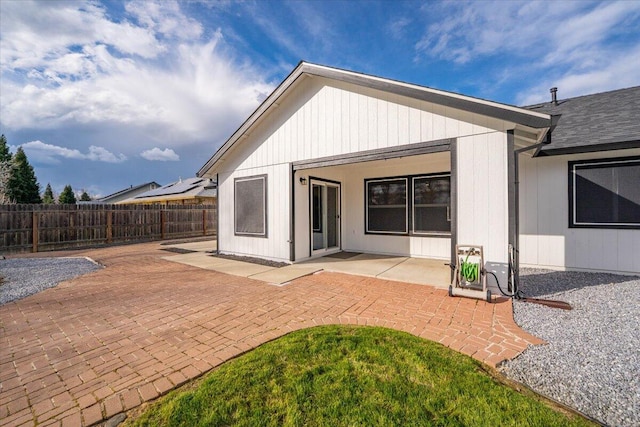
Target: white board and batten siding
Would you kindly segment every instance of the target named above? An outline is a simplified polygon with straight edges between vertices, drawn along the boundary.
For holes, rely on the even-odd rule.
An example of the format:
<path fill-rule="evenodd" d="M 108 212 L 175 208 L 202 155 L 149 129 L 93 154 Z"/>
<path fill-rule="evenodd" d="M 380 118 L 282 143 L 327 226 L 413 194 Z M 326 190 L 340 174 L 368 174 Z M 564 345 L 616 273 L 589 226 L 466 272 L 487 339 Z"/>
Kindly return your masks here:
<path fill-rule="evenodd" d="M 283 261 L 289 261 L 289 193 L 292 185 L 288 182 L 291 162 L 311 159 L 449 138 L 461 138 L 461 145 L 485 144 L 498 138 L 506 145 L 506 129 L 512 128 L 513 124 L 479 115 L 346 83 L 315 77 L 304 77 L 292 87 L 288 94 L 245 135 L 214 169 L 219 174 L 220 210 L 220 251 L 233 253 L 250 254 Z M 269 230 L 267 239 L 233 236 L 233 180 L 238 177 L 262 174 L 268 172 L 268 192 Z M 420 248 L 423 244 L 415 238 L 404 237 L 406 245 L 410 246 L 409 252 L 434 250 Z M 491 164 L 485 168 L 492 173 L 501 166 L 498 161 L 484 157 Z M 490 255 L 500 261 L 505 257 L 498 248 L 490 250 Z M 498 217 L 488 211 L 477 215 L 493 218 Z M 486 202 L 478 206 L 494 211 L 494 207 Z M 296 255 L 299 250 L 298 231 L 296 231 Z M 492 237 L 491 241 L 502 242 L 503 237 Z M 299 217 L 296 208 L 296 229 Z M 466 162 L 459 156 L 458 162 Z M 503 248 L 506 255 L 506 243 Z M 354 244 L 353 248 L 362 246 Z"/>
<path fill-rule="evenodd" d="M 482 244 L 486 268 L 497 275 L 501 285 L 505 290 L 508 276 L 508 220 L 509 216 L 508 201 L 508 166 L 507 134 L 503 132 L 492 133 L 459 138 L 457 148 L 457 221 L 457 240 L 459 244 Z M 489 285 L 495 281 L 489 276 Z M 491 287 L 493 292 L 497 291 L 496 287 Z"/>
<path fill-rule="evenodd" d="M 220 183 L 218 193 L 218 206 L 223 207 L 224 212 L 220 211 L 218 229 L 220 246 L 219 250 L 224 253 L 231 253 L 244 256 L 260 257 L 277 261 L 289 260 L 289 229 L 287 221 L 290 203 L 288 189 L 290 188 L 289 177 L 290 170 L 288 165 L 272 165 L 259 168 L 253 168 L 240 171 L 236 173 L 219 173 Z M 234 228 L 234 178 L 267 174 L 267 237 L 241 236 L 235 235 Z M 288 243 L 283 246 L 282 242 Z"/>
<path fill-rule="evenodd" d="M 221 167 L 228 172 L 231 165 L 239 170 L 382 148 L 388 148 L 400 145 L 480 134 L 506 130 L 510 124 L 476 114 L 464 112 L 429 103 L 361 87 L 319 78 L 304 78 L 285 99 L 281 100 L 275 110 L 260 122 L 259 129 L 254 131 L 243 141 L 237 161 Z"/>
<path fill-rule="evenodd" d="M 568 161 L 577 160 L 623 157 L 640 155 L 640 149 L 587 154 L 532 158 L 524 155 L 520 155 L 520 262 L 522 266 L 540 267 L 561 270 L 607 271 L 628 274 L 640 274 L 640 230 L 588 228 L 569 228 Z"/>

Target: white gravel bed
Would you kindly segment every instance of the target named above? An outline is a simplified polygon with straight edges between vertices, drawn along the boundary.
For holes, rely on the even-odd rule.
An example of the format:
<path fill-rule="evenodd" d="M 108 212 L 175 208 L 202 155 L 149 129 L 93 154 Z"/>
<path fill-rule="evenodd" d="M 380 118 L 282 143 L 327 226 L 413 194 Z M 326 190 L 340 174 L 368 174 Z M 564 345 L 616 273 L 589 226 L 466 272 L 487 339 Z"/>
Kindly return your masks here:
<path fill-rule="evenodd" d="M 569 272 L 554 272 L 547 270 L 521 269 L 521 290 L 528 296 L 561 300 L 570 303 L 573 309 L 569 311 L 518 301 L 514 302 L 514 316 L 516 323 L 529 332 L 547 341 L 547 345 L 529 347 L 523 354 L 502 366 L 502 370 L 508 377 L 526 384 L 534 390 L 576 409 L 608 426 L 640 426 L 640 277 L 597 273 Z"/>
<path fill-rule="evenodd" d="M 87 258 L 17 258 L 0 260 L 0 274 L 4 279 L 0 286 L 0 305 L 18 300 L 55 286 L 59 283 L 96 270 L 102 267 Z"/>

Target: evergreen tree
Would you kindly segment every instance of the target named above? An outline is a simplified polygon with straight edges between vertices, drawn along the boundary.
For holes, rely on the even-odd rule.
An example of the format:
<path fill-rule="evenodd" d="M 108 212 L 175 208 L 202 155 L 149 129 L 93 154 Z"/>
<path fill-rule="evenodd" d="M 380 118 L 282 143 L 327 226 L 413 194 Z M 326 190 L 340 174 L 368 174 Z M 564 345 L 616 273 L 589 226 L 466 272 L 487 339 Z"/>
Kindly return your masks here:
<path fill-rule="evenodd" d="M 7 193 L 10 199 L 16 203 L 34 204 L 38 204 L 42 202 L 40 195 L 40 188 L 32 166 L 29 163 L 26 155 L 20 146 L 13 157 L 11 172 L 7 185 L 8 189 Z"/>
<path fill-rule="evenodd" d="M 43 199 L 43 204 L 51 204 L 55 203 L 55 199 L 50 183 L 47 184 L 42 200 Z"/>
<path fill-rule="evenodd" d="M 58 199 L 59 203 L 62 204 L 75 204 L 76 202 L 76 198 L 71 186 L 70 185 L 66 185 L 63 190 Z"/>
<path fill-rule="evenodd" d="M 9 150 L 9 149 L 6 138 L 4 134 L 0 135 L 0 162 L 10 162 L 12 158 L 12 156 Z"/>
<path fill-rule="evenodd" d="M 80 197 L 80 201 L 91 201 L 92 199 L 89 195 L 84 189 Z"/>
<path fill-rule="evenodd" d="M 0 204 L 10 203 L 11 200 L 8 193 L 8 182 L 11 175 L 11 164 L 12 156 L 9 150 L 6 138 L 3 133 L 0 137 Z"/>

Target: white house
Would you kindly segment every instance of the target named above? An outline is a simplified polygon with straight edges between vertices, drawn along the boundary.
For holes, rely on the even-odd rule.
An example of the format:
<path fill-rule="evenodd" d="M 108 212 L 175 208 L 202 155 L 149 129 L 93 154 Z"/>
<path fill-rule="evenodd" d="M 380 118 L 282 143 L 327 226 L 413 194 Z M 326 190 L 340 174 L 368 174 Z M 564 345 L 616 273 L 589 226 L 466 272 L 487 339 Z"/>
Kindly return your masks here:
<path fill-rule="evenodd" d="M 636 126 L 634 140 L 613 153 L 546 150 L 556 145 L 555 129 L 561 129 L 562 118 L 553 115 L 564 106 L 521 108 L 435 89 L 323 66 L 301 62 L 198 172 L 198 176 L 215 178 L 218 184 L 218 251 L 292 263 L 342 250 L 452 260 L 456 243 L 484 245 L 486 268 L 496 273 L 502 284 L 508 280 L 510 255 L 517 267 L 519 242 L 522 264 L 559 268 L 582 268 L 640 273 L 640 199 L 638 182 L 627 182 L 640 176 L 638 125 L 638 91 L 632 96 L 630 108 Z M 572 163 L 572 161 L 620 157 L 596 170 L 624 170 L 620 192 L 613 200 L 630 200 L 630 214 L 610 222 L 606 215 L 621 212 L 613 208 L 596 218 L 580 216 L 571 224 L 568 211 L 577 204 L 579 214 L 586 210 L 582 198 L 591 191 L 580 180 L 577 185 L 577 201 L 571 206 L 568 199 L 570 167 L 579 170 L 578 176 L 589 180 L 599 163 Z M 614 190 L 612 181 L 602 182 L 610 190 Z M 589 122 L 581 133 L 589 135 Z"/>

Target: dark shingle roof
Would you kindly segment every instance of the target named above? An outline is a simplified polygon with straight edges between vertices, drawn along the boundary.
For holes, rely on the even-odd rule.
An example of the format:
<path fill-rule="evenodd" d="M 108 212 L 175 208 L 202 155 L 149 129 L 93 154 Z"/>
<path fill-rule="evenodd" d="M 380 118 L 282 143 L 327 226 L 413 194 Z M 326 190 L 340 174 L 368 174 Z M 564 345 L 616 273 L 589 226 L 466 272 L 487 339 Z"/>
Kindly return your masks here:
<path fill-rule="evenodd" d="M 552 102 L 525 107 L 531 110 L 558 116 L 557 125 L 552 131 L 550 144 L 542 149 L 541 155 L 553 155 L 627 148 L 640 148 L 640 86 L 630 88 L 560 100 L 556 106 Z"/>

